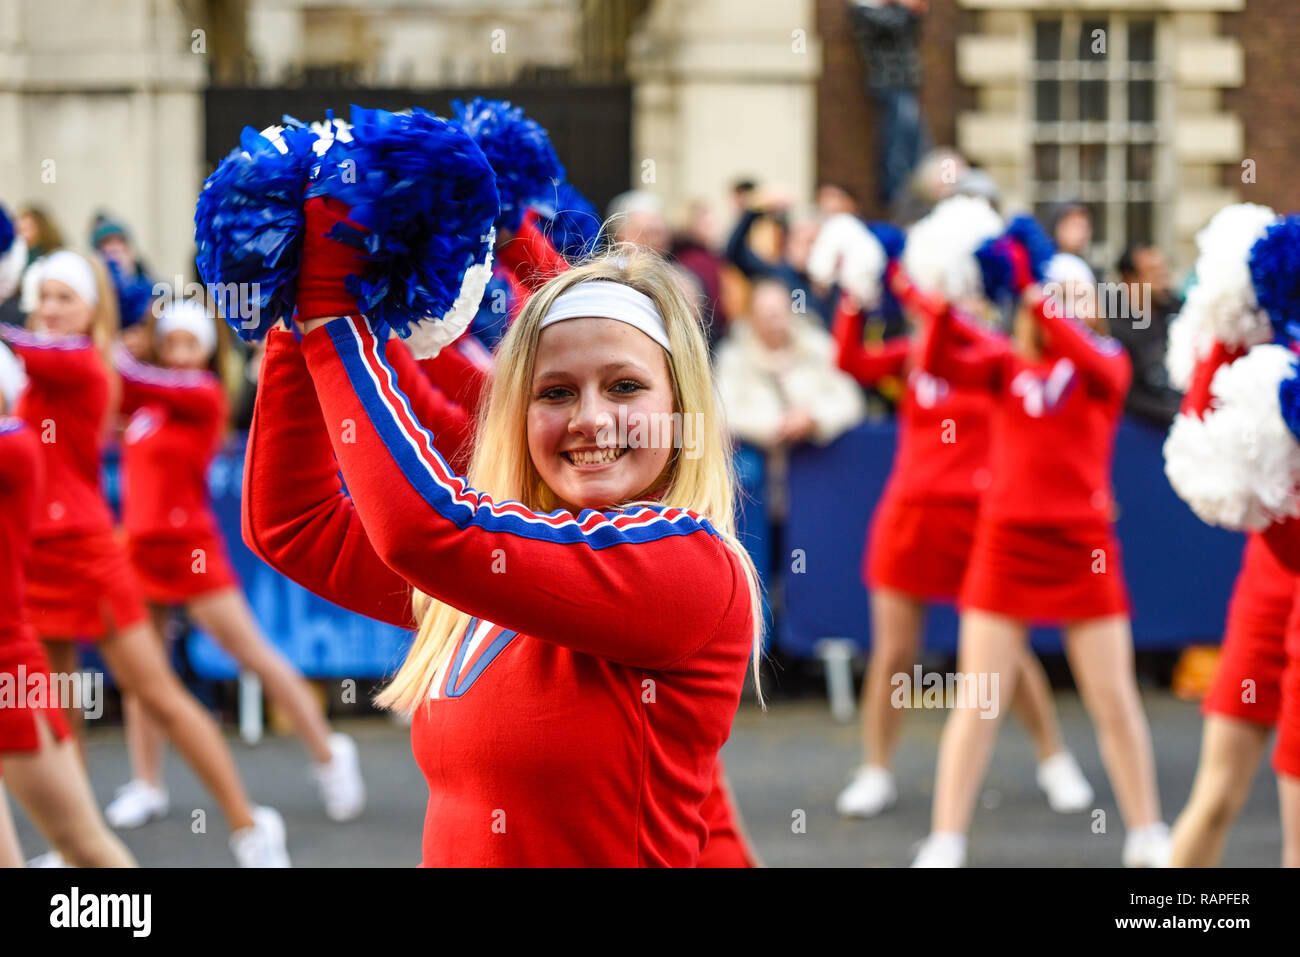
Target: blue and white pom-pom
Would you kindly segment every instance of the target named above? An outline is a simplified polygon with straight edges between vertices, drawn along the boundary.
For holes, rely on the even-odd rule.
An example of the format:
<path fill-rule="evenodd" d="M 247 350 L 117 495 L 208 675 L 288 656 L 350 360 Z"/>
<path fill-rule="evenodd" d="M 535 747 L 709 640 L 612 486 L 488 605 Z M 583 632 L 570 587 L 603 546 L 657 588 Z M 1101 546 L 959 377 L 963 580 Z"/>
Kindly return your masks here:
<path fill-rule="evenodd" d="M 1249 268 L 1257 303 L 1268 317 L 1275 341 L 1287 343 L 1300 341 L 1300 216 L 1289 215 L 1268 226 L 1263 237 L 1256 241 L 1250 250 Z"/>
<path fill-rule="evenodd" d="M 27 261 L 27 248 L 22 238 L 18 235 L 6 209 L 0 205 L 0 302 L 8 300 L 18 289 Z"/>
<path fill-rule="evenodd" d="M 1045 281 L 1048 264 L 1056 254 L 1055 244 L 1032 216 L 1018 215 L 1011 220 L 1002 234 L 983 243 L 975 252 L 980 269 L 984 294 L 990 301 L 1001 304 L 1015 300 L 1019 296 L 1015 284 L 1015 271 L 1010 249 L 1014 245 L 1021 247 L 1027 256 L 1031 276 L 1035 282 Z"/>
<path fill-rule="evenodd" d="M 1259 531 L 1276 522 L 1300 516 L 1300 443 L 1297 439 L 1300 417 L 1296 407 L 1296 355 L 1285 347 L 1269 344 L 1253 346 L 1246 355 L 1218 369 L 1211 384 L 1212 405 L 1203 418 L 1179 414 L 1164 444 L 1165 472 L 1176 493 L 1207 523 L 1231 529 Z"/>
<path fill-rule="evenodd" d="M 1220 210 L 1197 236 L 1198 256 L 1196 263 L 1197 284 L 1193 291 L 1196 298 L 1194 309 L 1201 313 L 1209 334 L 1216 340 L 1230 346 L 1246 346 L 1269 341 L 1272 336 L 1267 317 L 1258 302 L 1250 268 L 1251 250 L 1277 218 L 1271 209 L 1254 204 L 1236 204 Z"/>
<path fill-rule="evenodd" d="M 533 203 L 532 207 L 541 221 L 542 231 L 556 250 L 568 259 L 581 259 L 591 255 L 599 248 L 604 223 L 594 205 L 566 180 L 553 187 L 551 196 Z"/>
<path fill-rule="evenodd" d="M 957 195 L 943 200 L 926 216 L 911 227 L 901 259 L 902 267 L 913 283 L 922 291 L 937 295 L 951 302 L 984 295 L 984 283 L 976 252 L 983 244 L 1001 235 L 1004 229 L 1003 221 L 984 198 Z"/>
<path fill-rule="evenodd" d="M 811 280 L 823 286 L 837 285 L 852 296 L 864 311 L 871 312 L 882 306 L 884 287 L 883 277 L 890 258 L 884 245 L 873 230 L 852 214 L 842 213 L 830 217 L 823 223 L 809 252 L 806 269 Z"/>
<path fill-rule="evenodd" d="M 211 288 L 220 313 L 243 340 L 253 341 L 263 338 L 276 321 L 292 316 L 302 242 L 304 193 L 315 158 L 315 133 L 286 118 L 286 127 L 272 126 L 261 132 L 245 127 L 240 143 L 205 181 L 195 212 L 197 263 L 201 278 Z"/>
<path fill-rule="evenodd" d="M 430 357 L 461 335 L 473 319 L 490 275 L 499 203 L 495 177 L 484 153 L 461 125 L 416 108 L 402 114 L 353 106 L 347 135 L 335 134 L 306 195 L 330 197 L 350 206 L 350 219 L 369 230 L 364 233 L 339 222 L 330 237 L 365 251 L 371 264 L 364 275 L 348 276 L 347 287 L 368 317 L 399 334 L 417 357 Z"/>
<path fill-rule="evenodd" d="M 522 108 L 505 101 L 476 97 L 468 105 L 458 100 L 452 101 L 455 119 L 481 148 L 496 175 L 500 201 L 499 227 L 513 232 L 518 229 L 529 206 L 553 196 L 555 187 L 566 178 L 566 173 L 552 145 L 547 131 L 537 122 L 526 117 Z"/>

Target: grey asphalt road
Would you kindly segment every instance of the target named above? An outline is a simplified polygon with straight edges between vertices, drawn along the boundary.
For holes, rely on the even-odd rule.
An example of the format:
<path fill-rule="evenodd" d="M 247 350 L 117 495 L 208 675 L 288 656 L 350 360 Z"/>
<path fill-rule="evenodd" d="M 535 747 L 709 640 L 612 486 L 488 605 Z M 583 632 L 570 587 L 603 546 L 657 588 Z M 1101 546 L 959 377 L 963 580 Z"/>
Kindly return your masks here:
<path fill-rule="evenodd" d="M 782 867 L 904 867 L 927 828 L 935 755 L 944 712 L 909 712 L 897 763 L 901 799 L 897 808 L 869 822 L 844 820 L 833 812 L 834 798 L 859 758 L 857 727 L 833 722 L 824 701 L 778 701 L 765 713 L 746 700 L 723 755 L 748 830 L 766 865 Z M 308 775 L 306 755 L 294 737 L 268 736 L 255 747 L 246 746 L 230 731 L 231 746 L 255 800 L 276 806 L 285 817 L 294 865 L 318 867 L 410 867 L 418 863 L 426 789 L 411 754 L 407 729 L 379 716 L 346 719 L 335 724 L 356 737 L 371 799 L 363 818 L 340 826 L 325 818 Z M 1124 834 L 1085 713 L 1072 691 L 1056 694 L 1065 737 L 1097 792 L 1096 807 L 1105 812 L 1106 833 L 1093 833 L 1093 814 L 1059 815 L 1051 811 L 1033 781 L 1033 749 L 1014 721 L 1005 723 L 970 836 L 972 866 L 1118 866 Z M 173 807 L 169 818 L 121 834 L 143 866 L 232 866 L 223 821 L 186 766 L 172 754 L 165 769 Z M 1164 814 L 1171 823 L 1188 796 L 1198 754 L 1201 722 L 1197 707 L 1156 690 L 1143 694 L 1154 736 Z M 1256 774 L 1250 799 L 1230 836 L 1225 865 L 1277 867 L 1281 848 L 1276 782 L 1266 761 Z M 103 805 L 128 775 L 121 727 L 103 727 L 88 732 L 88 753 L 94 788 Z M 46 849 L 20 808 L 15 808 L 21 841 L 29 856 Z M 206 812 L 206 829 L 196 833 L 197 810 Z"/>

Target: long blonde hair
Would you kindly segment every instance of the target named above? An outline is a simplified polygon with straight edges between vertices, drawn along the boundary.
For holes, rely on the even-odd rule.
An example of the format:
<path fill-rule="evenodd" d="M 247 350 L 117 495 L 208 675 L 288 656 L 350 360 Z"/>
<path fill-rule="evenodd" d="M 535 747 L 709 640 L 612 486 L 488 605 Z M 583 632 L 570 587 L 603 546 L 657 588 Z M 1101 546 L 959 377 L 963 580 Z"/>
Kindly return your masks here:
<path fill-rule="evenodd" d="M 532 296 L 499 345 L 489 398 L 482 408 L 466 478 L 471 486 L 498 501 L 515 500 L 538 512 L 558 508 L 556 496 L 540 477 L 529 452 L 526 424 L 542 318 L 559 295 L 582 282 L 608 280 L 623 283 L 651 298 L 666 322 L 671 350 L 667 356 L 676 412 L 702 415 L 703 426 L 698 456 L 673 452 L 660 504 L 691 510 L 707 518 L 741 563 L 749 589 L 754 625 L 753 666 L 755 685 L 758 689 L 762 642 L 761 586 L 754 564 L 736 536 L 737 483 L 733 465 L 733 451 L 714 386 L 707 347 L 698 318 L 663 259 L 634 247 L 617 247 L 550 280 Z M 427 698 L 438 675 L 470 621 L 469 615 L 416 590 L 412 598 L 418 629 L 408 656 L 392 681 L 375 699 L 379 706 L 410 714 Z M 630 503 L 611 503 L 611 511 L 625 506 Z"/>

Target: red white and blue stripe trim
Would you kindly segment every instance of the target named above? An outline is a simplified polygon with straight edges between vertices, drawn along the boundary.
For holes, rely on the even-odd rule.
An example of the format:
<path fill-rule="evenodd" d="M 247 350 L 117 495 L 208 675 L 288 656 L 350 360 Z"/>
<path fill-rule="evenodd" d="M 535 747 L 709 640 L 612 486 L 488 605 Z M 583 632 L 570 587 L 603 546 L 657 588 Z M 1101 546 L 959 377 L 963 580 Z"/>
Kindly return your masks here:
<path fill-rule="evenodd" d="M 33 332 L 10 324 L 0 323 L 0 337 L 20 348 L 66 351 L 77 351 L 91 347 L 93 343 L 89 336 L 77 335 L 52 335 Z"/>
<path fill-rule="evenodd" d="M 218 381 L 214 373 L 206 370 L 180 370 L 161 367 L 141 362 L 123 344 L 119 343 L 114 347 L 113 358 L 115 366 L 124 379 L 136 383 L 164 388 L 184 389 L 189 388 L 207 388 Z"/>

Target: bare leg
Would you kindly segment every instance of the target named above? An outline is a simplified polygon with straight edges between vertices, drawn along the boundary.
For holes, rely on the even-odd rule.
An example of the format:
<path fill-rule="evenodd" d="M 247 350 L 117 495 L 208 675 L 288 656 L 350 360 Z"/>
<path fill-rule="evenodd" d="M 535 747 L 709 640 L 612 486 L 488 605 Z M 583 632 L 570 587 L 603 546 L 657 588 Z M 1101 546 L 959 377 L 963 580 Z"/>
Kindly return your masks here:
<path fill-rule="evenodd" d="M 293 666 L 263 635 L 243 595 L 232 588 L 192 600 L 187 607 L 196 622 L 222 645 L 244 668 L 257 674 L 270 697 L 286 710 L 296 730 L 315 762 L 324 763 L 332 758 L 328 742 L 330 728 L 315 699 L 306 680 Z"/>
<path fill-rule="evenodd" d="M 1099 750 L 1125 824 L 1129 830 L 1160 822 L 1160 809 L 1150 731 L 1138 691 L 1133 658 L 1133 647 L 1129 619 L 1123 615 L 1076 623 L 1065 628 L 1066 648 L 1073 674 L 1097 733 Z"/>
<path fill-rule="evenodd" d="M 4 767 L 12 791 L 49 844 L 68 864 L 79 867 L 133 867 L 137 864 L 129 851 L 104 823 L 88 780 L 80 763 L 71 739 L 56 741 L 45 722 L 38 718 L 39 751 L 11 752 L 3 756 Z"/>
<path fill-rule="evenodd" d="M 1228 833 L 1250 792 L 1251 781 L 1271 735 L 1269 726 L 1217 714 L 1208 714 L 1204 720 L 1201 753 L 1197 771 L 1187 804 L 1176 821 L 1172 833 L 1171 867 L 1216 867 L 1220 862 Z"/>
<path fill-rule="evenodd" d="M 232 831 L 253 825 L 251 806 L 230 751 L 215 721 L 184 687 L 170 667 L 150 626 L 142 622 L 125 629 L 101 643 L 100 650 L 122 689 L 138 696 L 143 707 L 148 711 L 220 805 Z"/>
<path fill-rule="evenodd" d="M 163 780 L 162 768 L 166 742 L 165 736 L 134 695 L 123 695 L 124 726 L 133 778 L 144 781 L 157 788 L 162 786 Z M 155 632 L 159 639 L 162 652 L 167 657 L 169 650 L 167 630 L 170 610 L 165 606 L 151 605 L 150 610 Z"/>
<path fill-rule="evenodd" d="M 918 657 L 918 649 L 925 608 L 924 603 L 915 597 L 891 590 L 877 589 L 871 593 L 872 641 L 871 657 L 862 690 L 862 732 L 866 764 L 891 769 L 900 731 L 902 710 L 891 705 L 892 677 L 900 672 L 909 674 Z"/>
<path fill-rule="evenodd" d="M 963 612 L 960 621 L 958 671 L 969 681 L 984 680 L 991 693 L 986 711 L 976 695 L 966 695 L 950 713 L 941 738 L 938 756 L 932 822 L 932 832 L 966 833 L 995 743 L 1004 704 L 1012 699 L 1020 672 L 1020 655 L 1028 632 L 1023 624 L 1007 617 L 977 610 Z"/>
<path fill-rule="evenodd" d="M 0 868 L 18 868 L 24 866 L 24 859 L 19 840 L 6 796 L 3 780 L 0 777 Z"/>
<path fill-rule="evenodd" d="M 1054 703 L 1051 687 L 1041 662 L 1026 642 L 1021 651 L 1019 677 L 1011 703 L 1012 709 L 1033 740 L 1037 758 L 1040 762 L 1062 751 L 1063 747 L 1058 718 Z"/>
<path fill-rule="evenodd" d="M 71 674 L 78 671 L 80 666 L 80 650 L 77 642 L 70 640 L 47 640 L 43 643 L 51 674 Z M 82 710 L 66 703 L 61 710 L 75 742 L 78 754 L 84 769 L 86 766 L 82 731 L 83 721 Z"/>
<path fill-rule="evenodd" d="M 1278 780 L 1283 842 L 1282 866 L 1290 868 L 1300 867 L 1300 779 L 1279 773 Z"/>

